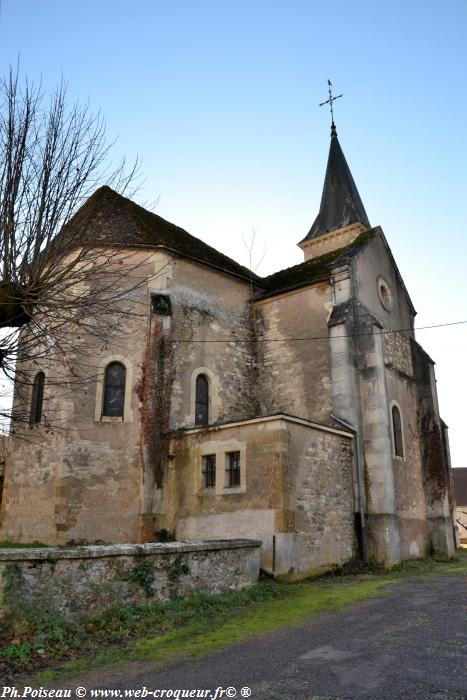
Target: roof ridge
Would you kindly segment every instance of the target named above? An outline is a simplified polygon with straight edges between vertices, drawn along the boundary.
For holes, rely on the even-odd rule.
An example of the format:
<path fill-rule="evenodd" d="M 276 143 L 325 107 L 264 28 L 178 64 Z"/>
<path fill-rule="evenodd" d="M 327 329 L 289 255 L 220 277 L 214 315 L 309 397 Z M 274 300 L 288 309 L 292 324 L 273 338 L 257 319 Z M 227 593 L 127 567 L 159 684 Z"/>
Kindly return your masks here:
<path fill-rule="evenodd" d="M 261 278 L 255 273 L 186 230 L 109 187 L 105 185 L 97 189 L 78 210 L 62 230 L 64 235 L 83 236 L 90 227 L 93 220 L 99 217 L 99 212 L 108 207 L 118 207 L 126 212 L 134 224 L 133 230 L 127 227 L 122 233 L 114 223 L 115 231 L 110 225 L 108 220 L 100 221 L 100 234 L 93 230 L 97 242 L 104 242 L 110 245 L 129 245 L 133 244 L 165 247 L 169 250 L 239 277 L 248 281 L 253 280 L 256 284 L 261 285 Z"/>

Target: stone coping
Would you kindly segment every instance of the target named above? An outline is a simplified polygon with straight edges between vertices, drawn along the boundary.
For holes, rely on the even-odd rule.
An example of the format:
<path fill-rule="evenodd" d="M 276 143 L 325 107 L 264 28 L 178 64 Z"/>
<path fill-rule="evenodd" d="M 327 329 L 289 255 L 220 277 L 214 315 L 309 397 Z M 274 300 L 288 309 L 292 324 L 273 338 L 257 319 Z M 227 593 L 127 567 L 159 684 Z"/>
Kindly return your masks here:
<path fill-rule="evenodd" d="M 313 421 L 284 413 L 279 413 L 266 416 L 262 416 L 254 418 L 244 419 L 222 423 L 213 423 L 202 427 L 186 428 L 182 428 L 172 431 L 171 438 L 175 440 L 179 437 L 188 434 L 203 433 L 208 433 L 211 431 L 219 431 L 223 429 L 276 421 L 283 421 L 296 424 L 350 438 L 353 438 L 353 434 L 348 431 L 336 428 Z"/>
<path fill-rule="evenodd" d="M 230 540 L 220 540 L 158 543 L 97 545 L 87 545 L 71 547 L 61 547 L 23 548 L 19 549 L 9 548 L 0 549 L 0 562 L 24 560 L 39 560 L 48 561 L 62 559 L 84 559 L 120 556 L 132 556 L 158 554 L 177 554 L 204 551 L 225 550 L 252 547 L 259 547 L 263 544 L 260 540 L 241 539 L 234 539 Z"/>

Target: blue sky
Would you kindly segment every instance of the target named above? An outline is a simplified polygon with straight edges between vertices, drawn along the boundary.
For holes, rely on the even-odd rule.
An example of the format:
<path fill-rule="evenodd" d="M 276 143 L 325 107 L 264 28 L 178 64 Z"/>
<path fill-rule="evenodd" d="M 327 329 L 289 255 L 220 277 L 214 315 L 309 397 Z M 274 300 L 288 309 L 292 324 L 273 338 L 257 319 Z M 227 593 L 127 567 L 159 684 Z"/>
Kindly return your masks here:
<path fill-rule="evenodd" d="M 267 273 L 302 261 L 302 252 L 294 245 L 306 234 L 318 210 L 329 142 L 329 113 L 317 105 L 327 97 L 327 77 L 344 97 L 337 102 L 335 116 L 339 137 L 372 224 L 382 225 L 416 307 L 418 326 L 467 320 L 466 225 L 461 211 L 467 196 L 467 2 L 422 0 L 383 2 L 244 1 L 110 0 L 0 0 L 0 68 L 3 73 L 20 55 L 23 72 L 51 89 L 63 75 L 68 83 L 70 100 L 87 101 L 106 116 L 109 137 L 119 136 L 115 154 L 141 155 L 145 186 L 139 200 L 159 200 L 157 212 L 241 262 L 249 262 L 243 239 L 256 230 L 257 258 L 267 249 L 259 272 Z M 436 361 L 441 412 L 449 427 L 454 466 L 467 466 L 462 437 L 466 386 L 467 325 L 420 332 L 416 336 Z"/>

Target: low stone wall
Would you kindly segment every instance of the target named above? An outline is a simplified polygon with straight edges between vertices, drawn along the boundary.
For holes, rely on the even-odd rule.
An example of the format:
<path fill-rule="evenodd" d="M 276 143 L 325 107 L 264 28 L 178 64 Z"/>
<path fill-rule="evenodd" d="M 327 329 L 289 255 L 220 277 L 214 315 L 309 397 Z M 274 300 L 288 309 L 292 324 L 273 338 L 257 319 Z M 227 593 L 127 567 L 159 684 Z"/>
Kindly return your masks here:
<path fill-rule="evenodd" d="M 92 546 L 61 548 L 0 549 L 0 598 L 3 602 L 0 614 L 4 614 L 16 604 L 32 605 L 74 617 L 124 604 L 145 604 L 155 600 L 162 601 L 174 596 L 186 596 L 199 593 L 223 593 L 254 585 L 259 575 L 261 542 L 253 540 L 217 540 L 219 541 L 182 542 Z"/>

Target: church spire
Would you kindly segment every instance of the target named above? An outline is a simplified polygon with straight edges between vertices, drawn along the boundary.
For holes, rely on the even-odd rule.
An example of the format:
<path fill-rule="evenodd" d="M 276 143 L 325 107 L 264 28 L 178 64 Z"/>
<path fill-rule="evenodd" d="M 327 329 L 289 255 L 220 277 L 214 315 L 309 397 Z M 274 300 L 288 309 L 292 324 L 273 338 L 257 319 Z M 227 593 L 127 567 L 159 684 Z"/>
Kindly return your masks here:
<path fill-rule="evenodd" d="M 332 232 L 337 232 L 344 229 L 348 232 L 350 227 L 358 233 L 371 227 L 361 199 L 337 137 L 337 132 L 332 112 L 331 135 L 331 141 L 319 212 L 308 234 L 299 244 L 308 258 L 305 248 L 309 248 L 310 242 Z M 332 103 L 338 97 L 332 97 L 330 80 L 329 82 L 330 98 L 321 105 L 329 104 L 332 111 Z M 321 254 L 317 250 L 314 254 Z"/>
<path fill-rule="evenodd" d="M 366 228 L 370 228 L 370 224 L 361 199 L 337 137 L 337 132 L 334 122 L 332 122 L 331 131 L 331 140 L 327 166 L 322 195 L 319 212 L 308 234 L 304 240 L 309 240 L 358 222 Z"/>

